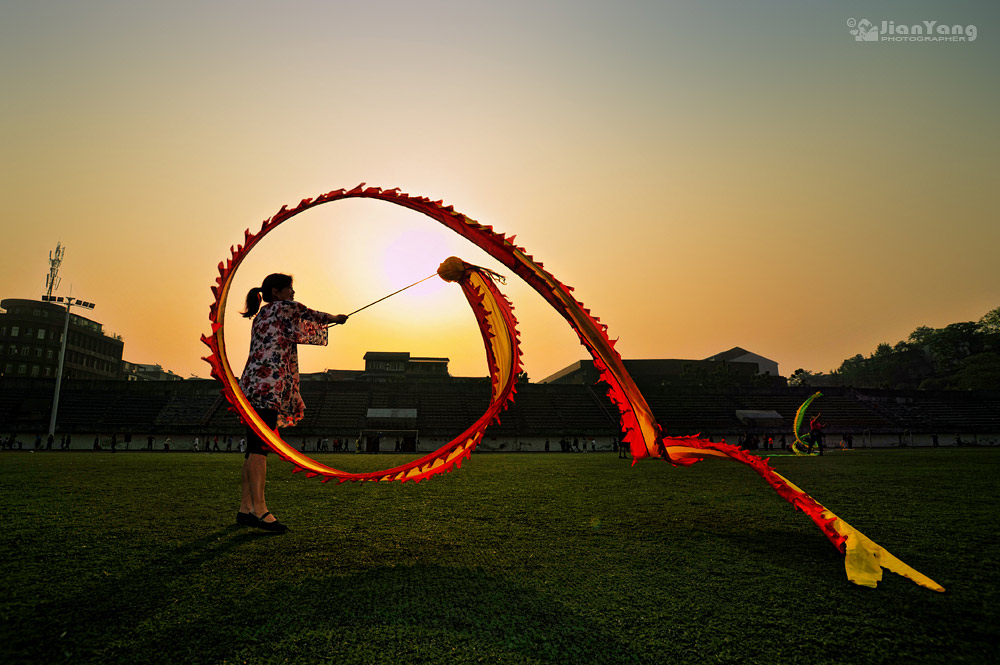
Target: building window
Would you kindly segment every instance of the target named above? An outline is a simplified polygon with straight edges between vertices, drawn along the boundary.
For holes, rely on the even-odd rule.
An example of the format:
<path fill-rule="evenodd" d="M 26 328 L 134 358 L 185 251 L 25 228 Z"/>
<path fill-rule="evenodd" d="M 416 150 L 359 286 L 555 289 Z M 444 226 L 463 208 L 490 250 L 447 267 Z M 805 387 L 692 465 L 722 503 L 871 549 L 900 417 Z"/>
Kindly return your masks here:
<path fill-rule="evenodd" d="M 40 328 L 37 332 L 37 338 L 40 340 L 44 340 L 46 335 L 45 334 L 45 329 Z"/>
<path fill-rule="evenodd" d="M 27 337 L 31 337 L 33 332 L 33 329 L 31 328 L 26 328 L 25 335 Z"/>
<path fill-rule="evenodd" d="M 40 367 L 37 365 L 32 365 L 31 370 L 31 377 L 35 377 L 39 376 L 40 372 Z"/>
<path fill-rule="evenodd" d="M 21 355 L 25 356 L 29 356 L 30 354 L 30 349 L 31 348 L 26 345 L 25 345 L 21 347 Z"/>
<path fill-rule="evenodd" d="M 13 373 L 13 371 L 14 367 L 12 363 L 7 363 L 5 366 L 5 374 L 9 374 Z"/>
<path fill-rule="evenodd" d="M 6 326 L 2 326 L 4 327 L 0 327 L 0 336 L 6 336 L 7 332 L 7 330 Z"/>
<path fill-rule="evenodd" d="M 25 375 L 27 372 L 27 368 L 26 364 L 19 364 L 18 367 L 18 374 L 21 375 Z"/>
<path fill-rule="evenodd" d="M 9 346 L 8 354 L 14 356 L 18 355 L 17 354 L 17 347 L 13 344 Z"/>
<path fill-rule="evenodd" d="M 54 351 L 53 349 L 49 349 L 47 352 L 47 358 L 50 359 L 50 360 L 54 358 Z"/>
<path fill-rule="evenodd" d="M 16 338 L 19 334 L 19 326 L 12 326 L 11 331 L 11 336 Z"/>
<path fill-rule="evenodd" d="M 51 377 L 52 375 L 52 367 L 46 365 L 45 370 L 45 376 L 47 377 Z"/>
<path fill-rule="evenodd" d="M 41 347 L 37 347 L 36 350 L 36 354 L 35 354 L 37 358 L 42 358 L 43 353 L 43 349 Z"/>

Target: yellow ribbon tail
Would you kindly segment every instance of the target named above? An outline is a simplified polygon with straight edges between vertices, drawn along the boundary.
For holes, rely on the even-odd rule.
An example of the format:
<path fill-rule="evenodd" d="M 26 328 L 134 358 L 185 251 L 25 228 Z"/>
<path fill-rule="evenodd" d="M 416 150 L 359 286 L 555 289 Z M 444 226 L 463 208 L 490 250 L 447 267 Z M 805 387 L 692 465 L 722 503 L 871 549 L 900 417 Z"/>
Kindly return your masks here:
<path fill-rule="evenodd" d="M 845 549 L 845 566 L 848 579 L 855 584 L 875 588 L 883 576 L 883 569 L 888 570 L 911 580 L 917 584 L 938 592 L 945 592 L 944 587 L 925 575 L 909 566 L 882 547 L 841 519 L 837 517 L 832 527 L 839 533 L 846 536 Z"/>

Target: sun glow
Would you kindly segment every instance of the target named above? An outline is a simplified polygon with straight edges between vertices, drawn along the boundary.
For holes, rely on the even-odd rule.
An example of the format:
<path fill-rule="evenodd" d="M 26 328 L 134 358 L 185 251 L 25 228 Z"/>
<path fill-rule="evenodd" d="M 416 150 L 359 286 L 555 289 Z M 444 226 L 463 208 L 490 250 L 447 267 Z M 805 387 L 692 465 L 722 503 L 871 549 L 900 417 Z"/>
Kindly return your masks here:
<path fill-rule="evenodd" d="M 418 228 L 401 232 L 393 237 L 381 251 L 380 262 L 382 281 L 387 288 L 401 288 L 417 280 L 436 273 L 438 267 L 454 250 L 441 236 Z M 439 290 L 435 287 L 441 286 L 436 283 L 433 287 L 419 289 L 421 294 L 428 295 Z"/>

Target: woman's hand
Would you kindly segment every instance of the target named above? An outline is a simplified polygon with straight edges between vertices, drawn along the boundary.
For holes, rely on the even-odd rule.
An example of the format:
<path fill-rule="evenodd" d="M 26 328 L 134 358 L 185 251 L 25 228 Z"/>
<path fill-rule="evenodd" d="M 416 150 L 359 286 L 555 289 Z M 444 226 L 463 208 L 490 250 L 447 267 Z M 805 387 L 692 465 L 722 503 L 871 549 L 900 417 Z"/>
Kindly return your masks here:
<path fill-rule="evenodd" d="M 340 314 L 333 317 L 332 323 L 343 325 L 347 321 L 349 317 L 343 314 Z"/>

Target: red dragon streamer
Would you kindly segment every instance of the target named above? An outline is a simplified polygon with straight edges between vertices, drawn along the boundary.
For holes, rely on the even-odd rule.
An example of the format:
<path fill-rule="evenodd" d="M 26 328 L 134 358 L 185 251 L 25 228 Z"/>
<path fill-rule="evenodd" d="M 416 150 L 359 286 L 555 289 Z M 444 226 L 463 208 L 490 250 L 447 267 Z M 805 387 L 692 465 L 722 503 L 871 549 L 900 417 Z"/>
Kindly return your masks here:
<path fill-rule="evenodd" d="M 484 432 L 513 398 L 520 361 L 516 324 L 511 305 L 497 289 L 489 272 L 453 258 L 441 265 L 439 275 L 460 285 L 476 316 L 484 340 L 492 383 L 491 400 L 486 412 L 461 435 L 438 450 L 408 464 L 382 471 L 354 474 L 327 467 L 295 450 L 264 424 L 241 391 L 227 359 L 224 337 L 225 305 L 236 269 L 251 249 L 274 228 L 298 214 L 319 205 L 348 198 L 371 198 L 406 207 L 432 218 L 475 244 L 528 283 L 570 324 L 592 356 L 601 380 L 609 386 L 608 396 L 619 410 L 623 435 L 635 462 L 648 456 L 663 459 L 677 466 L 687 466 L 711 457 L 743 463 L 763 478 L 781 497 L 808 515 L 844 557 L 849 581 L 874 588 L 881 579 L 883 567 L 928 588 L 942 592 L 945 588 L 907 565 L 842 520 L 769 466 L 768 460 L 754 456 L 735 446 L 708 441 L 699 437 L 666 437 L 615 349 L 606 326 L 572 295 L 573 289 L 563 284 L 514 241 L 515 237 L 495 232 L 438 201 L 362 184 L 350 190 L 340 189 L 300 202 L 293 210 L 284 206 L 255 233 L 245 230 L 243 244 L 231 249 L 231 258 L 219 264 L 219 275 L 212 289 L 215 298 L 210 308 L 211 333 L 201 339 L 212 351 L 206 359 L 234 410 L 283 458 L 292 463 L 296 472 L 305 471 L 307 477 L 321 476 L 324 481 L 419 481 L 459 466 L 481 440 Z"/>

